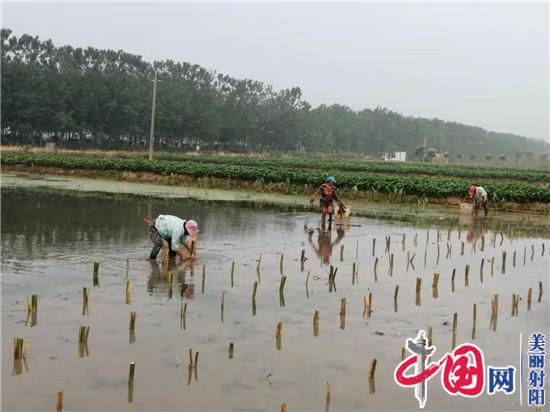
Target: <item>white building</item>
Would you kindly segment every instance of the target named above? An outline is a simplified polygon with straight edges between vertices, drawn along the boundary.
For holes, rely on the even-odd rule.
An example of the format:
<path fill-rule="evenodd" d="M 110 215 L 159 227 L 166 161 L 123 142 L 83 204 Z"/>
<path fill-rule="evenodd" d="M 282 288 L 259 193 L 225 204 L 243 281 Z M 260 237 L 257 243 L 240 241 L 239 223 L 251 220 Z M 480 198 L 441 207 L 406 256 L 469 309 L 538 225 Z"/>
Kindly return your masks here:
<path fill-rule="evenodd" d="M 406 152 L 401 151 L 403 152 L 384 153 L 383 157 L 384 161 L 394 161 L 405 162 L 406 160 Z"/>

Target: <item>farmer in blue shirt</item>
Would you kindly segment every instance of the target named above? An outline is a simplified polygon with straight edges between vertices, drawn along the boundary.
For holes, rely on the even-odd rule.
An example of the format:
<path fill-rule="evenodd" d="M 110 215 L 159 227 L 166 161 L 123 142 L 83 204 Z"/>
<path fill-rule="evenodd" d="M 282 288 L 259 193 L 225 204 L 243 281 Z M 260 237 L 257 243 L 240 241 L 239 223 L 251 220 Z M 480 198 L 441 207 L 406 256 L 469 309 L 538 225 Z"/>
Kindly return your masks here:
<path fill-rule="evenodd" d="M 155 260 L 163 245 L 162 239 L 169 243 L 169 256 L 172 257 L 179 255 L 182 260 L 184 259 L 183 249 L 186 249 L 191 255 L 193 251 L 187 246 L 187 241 L 189 237 L 194 237 L 198 232 L 198 225 L 196 221 L 192 220 L 185 220 L 175 216 L 169 215 L 160 215 L 153 221 L 145 221 L 150 224 L 149 227 L 150 236 L 153 243 L 153 247 L 150 254 L 150 259 Z"/>

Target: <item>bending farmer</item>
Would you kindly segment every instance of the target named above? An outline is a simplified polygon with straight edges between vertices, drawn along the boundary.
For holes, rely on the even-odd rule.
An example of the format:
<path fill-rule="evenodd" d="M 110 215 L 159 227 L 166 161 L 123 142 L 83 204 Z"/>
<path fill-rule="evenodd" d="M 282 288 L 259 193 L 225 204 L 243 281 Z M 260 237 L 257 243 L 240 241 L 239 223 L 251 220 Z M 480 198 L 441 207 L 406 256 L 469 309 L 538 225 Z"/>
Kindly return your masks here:
<path fill-rule="evenodd" d="M 329 225 L 328 229 L 331 230 L 332 220 L 333 212 L 334 214 L 333 202 L 336 201 L 340 207 L 340 211 L 345 213 L 345 209 L 344 205 L 337 195 L 336 182 L 335 178 L 332 176 L 328 176 L 325 181 L 313 194 L 310 199 L 310 202 L 312 205 L 315 199 L 319 194 L 320 198 L 320 205 L 322 216 L 322 230 L 325 230 L 326 215 L 329 214 Z"/>
<path fill-rule="evenodd" d="M 469 187 L 468 195 L 473 204 L 473 212 L 476 216 L 480 208 L 484 208 L 485 217 L 488 213 L 488 196 L 486 191 L 483 187 L 474 185 Z"/>
<path fill-rule="evenodd" d="M 188 247 L 187 242 L 188 238 L 196 236 L 198 232 L 198 225 L 196 221 L 192 220 L 184 220 L 172 215 L 159 215 L 154 221 L 150 222 L 149 230 L 151 239 L 153 243 L 153 247 L 150 254 L 150 259 L 155 260 L 163 245 L 163 240 L 169 243 L 169 256 L 172 257 L 179 255 L 182 260 L 184 259 L 184 248 L 192 255 L 193 251 Z"/>

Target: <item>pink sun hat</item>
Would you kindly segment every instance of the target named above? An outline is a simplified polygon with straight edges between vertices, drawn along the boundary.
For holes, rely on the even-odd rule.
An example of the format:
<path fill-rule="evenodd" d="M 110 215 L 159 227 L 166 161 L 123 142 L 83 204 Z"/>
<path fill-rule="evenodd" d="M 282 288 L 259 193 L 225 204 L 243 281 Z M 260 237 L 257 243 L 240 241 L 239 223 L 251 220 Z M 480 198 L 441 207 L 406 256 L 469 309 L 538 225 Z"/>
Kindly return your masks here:
<path fill-rule="evenodd" d="M 196 236 L 196 235 L 198 232 L 198 223 L 194 220 L 188 220 L 185 225 L 185 227 L 190 236 Z"/>

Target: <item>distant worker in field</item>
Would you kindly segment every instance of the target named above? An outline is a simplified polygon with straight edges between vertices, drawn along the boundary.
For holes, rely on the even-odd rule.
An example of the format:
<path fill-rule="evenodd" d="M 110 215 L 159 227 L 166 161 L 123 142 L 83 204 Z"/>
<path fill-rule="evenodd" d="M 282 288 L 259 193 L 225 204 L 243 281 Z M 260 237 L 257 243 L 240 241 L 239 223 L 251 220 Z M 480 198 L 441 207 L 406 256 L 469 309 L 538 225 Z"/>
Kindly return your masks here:
<path fill-rule="evenodd" d="M 317 196 L 320 196 L 320 205 L 322 217 L 322 230 L 325 231 L 326 219 L 327 213 L 329 217 L 329 225 L 328 230 L 331 230 L 334 211 L 333 203 L 336 201 L 340 207 L 339 209 L 341 213 L 345 213 L 346 209 L 343 203 L 338 196 L 336 186 L 336 179 L 332 176 L 328 176 L 325 181 L 313 194 L 310 199 L 310 203 L 312 204 Z"/>
<path fill-rule="evenodd" d="M 169 215 L 160 215 L 152 221 L 145 219 L 145 222 L 149 224 L 149 231 L 151 239 L 153 243 L 153 247 L 150 253 L 150 259 L 155 260 L 159 252 L 163 246 L 163 241 L 167 242 L 169 246 L 169 256 L 172 257 L 179 255 L 181 260 L 185 260 L 184 249 L 189 252 L 191 258 L 195 252 L 187 244 L 188 240 L 195 237 L 198 232 L 198 225 L 196 221 L 192 220 L 185 220 L 175 216 Z"/>
<path fill-rule="evenodd" d="M 469 187 L 468 196 L 473 205 L 473 211 L 474 215 L 478 214 L 480 208 L 484 208 L 485 217 L 488 213 L 488 198 L 487 191 L 482 187 L 473 185 Z"/>

